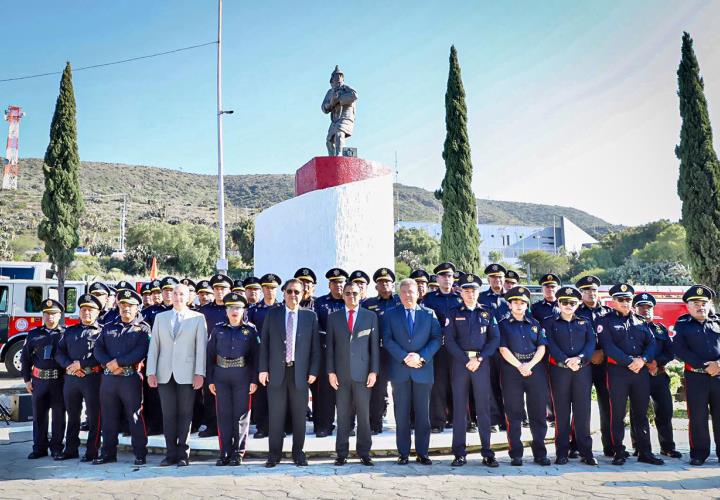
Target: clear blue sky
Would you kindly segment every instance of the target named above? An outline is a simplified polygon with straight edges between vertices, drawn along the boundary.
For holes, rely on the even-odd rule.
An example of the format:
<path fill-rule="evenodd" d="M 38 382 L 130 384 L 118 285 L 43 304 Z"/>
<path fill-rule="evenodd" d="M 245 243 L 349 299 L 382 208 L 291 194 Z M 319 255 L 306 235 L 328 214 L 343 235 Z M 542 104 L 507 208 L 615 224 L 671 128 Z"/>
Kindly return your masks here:
<path fill-rule="evenodd" d="M 720 17 L 720 2 L 704 1 L 581 2 L 573 1 L 457 2 L 381 1 L 334 2 L 249 2 L 226 0 L 224 8 L 224 103 L 236 113 L 225 119 L 225 157 L 227 174 L 291 173 L 313 156 L 325 154 L 324 140 L 329 120 L 319 109 L 334 65 L 339 64 L 360 95 L 355 133 L 349 145 L 357 147 L 361 156 L 392 165 L 397 151 L 400 182 L 435 190 L 443 177 L 444 101 L 450 44 L 458 48 L 467 99 L 476 193 L 479 197 L 575 206 L 617 223 L 634 224 L 681 215 L 675 187 L 678 163 L 673 154 L 680 126 L 676 88 L 682 30 L 693 35 L 717 132 L 720 122 L 714 110 L 720 106 L 720 34 L 715 24 Z M 152 165 L 203 173 L 216 172 L 215 85 L 215 46 L 178 54 L 74 74 L 81 158 L 85 160 Z M 216 2 L 211 0 L 94 2 L 66 1 L 3 2 L 4 57 L 0 79 L 61 69 L 67 59 L 77 67 L 154 53 L 216 39 Z M 58 91 L 59 75 L 0 84 L 0 105 L 21 104 L 27 114 L 21 125 L 20 157 L 41 157 L 47 145 L 49 125 Z"/>

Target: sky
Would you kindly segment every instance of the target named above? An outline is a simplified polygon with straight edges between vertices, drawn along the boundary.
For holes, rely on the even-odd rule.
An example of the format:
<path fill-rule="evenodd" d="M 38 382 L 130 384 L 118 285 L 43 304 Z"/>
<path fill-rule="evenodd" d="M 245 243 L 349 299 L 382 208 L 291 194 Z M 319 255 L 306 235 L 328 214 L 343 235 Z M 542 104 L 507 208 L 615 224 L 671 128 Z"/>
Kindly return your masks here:
<path fill-rule="evenodd" d="M 687 30 L 694 39 L 712 119 L 719 127 L 720 91 L 720 2 L 709 1 L 455 1 L 253 2 L 225 0 L 223 12 L 223 108 L 235 111 L 224 118 L 225 174 L 292 173 L 314 156 L 324 155 L 329 117 L 319 110 L 334 66 L 339 63 L 348 84 L 358 91 L 356 127 L 347 145 L 358 148 L 358 156 L 394 166 L 397 154 L 397 182 L 435 190 L 444 176 L 445 100 L 450 45 L 458 50 L 466 96 L 473 167 L 473 188 L 477 197 L 577 207 L 615 224 L 640 224 L 663 218 L 679 220 L 681 206 L 676 190 L 679 163 L 674 154 L 681 125 L 676 92 L 682 32 Z M 73 74 L 81 160 L 149 165 L 207 174 L 217 173 L 216 93 L 216 45 Z M 68 60 L 74 68 L 176 49 L 217 39 L 217 2 L 211 0 L 127 1 L 121 2 L 2 0 L 5 31 L 1 79 L 62 70 Z M 20 157 L 43 157 L 61 75 L 0 83 L 0 106 L 21 105 L 26 113 L 20 128 Z"/>

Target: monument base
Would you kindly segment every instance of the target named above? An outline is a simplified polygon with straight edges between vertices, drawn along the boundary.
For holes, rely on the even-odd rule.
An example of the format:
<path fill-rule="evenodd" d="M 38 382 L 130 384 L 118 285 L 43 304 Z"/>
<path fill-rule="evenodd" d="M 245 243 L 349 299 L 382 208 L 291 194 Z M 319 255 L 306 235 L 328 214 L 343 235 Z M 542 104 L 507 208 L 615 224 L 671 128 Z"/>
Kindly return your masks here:
<path fill-rule="evenodd" d="M 324 275 L 329 268 L 340 267 L 349 272 L 360 269 L 371 275 L 379 267 L 394 267 L 393 181 L 391 170 L 378 163 L 350 157 L 315 157 L 296 172 L 296 197 L 273 206 L 260 213 L 255 220 L 255 242 L 254 255 L 256 276 L 271 272 L 286 280 L 293 276 L 298 267 L 310 267 L 318 277 L 317 296 L 327 293 L 327 285 Z M 374 296 L 372 284 L 369 290 Z"/>

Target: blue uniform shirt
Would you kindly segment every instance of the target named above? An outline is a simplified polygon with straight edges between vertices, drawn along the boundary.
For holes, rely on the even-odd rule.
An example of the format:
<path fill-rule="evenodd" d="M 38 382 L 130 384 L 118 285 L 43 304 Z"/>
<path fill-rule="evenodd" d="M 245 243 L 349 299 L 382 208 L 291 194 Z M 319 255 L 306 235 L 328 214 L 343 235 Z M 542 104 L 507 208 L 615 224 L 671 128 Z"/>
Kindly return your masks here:
<path fill-rule="evenodd" d="M 61 369 L 60 365 L 55 361 L 54 355 L 58 344 L 64 331 L 62 327 L 54 329 L 49 329 L 44 326 L 40 326 L 31 330 L 28 334 L 21 352 L 21 373 L 24 381 L 27 382 L 31 380 L 33 366 L 39 369 Z"/>
<path fill-rule="evenodd" d="M 206 321 L 207 331 L 211 334 L 215 326 L 227 322 L 227 316 L 226 307 L 223 303 L 219 305 L 214 301 L 201 307 L 198 311 L 204 315 Z"/>
<path fill-rule="evenodd" d="M 385 299 L 378 295 L 378 296 L 365 299 L 361 302 L 360 306 L 374 312 L 377 316 L 380 330 L 379 334 L 380 338 L 380 346 L 383 346 L 382 327 L 382 320 L 385 312 L 391 308 L 402 305 L 398 295 L 392 294 L 389 298 Z"/>
<path fill-rule="evenodd" d="M 327 319 L 330 314 L 345 307 L 344 302 L 342 298 L 337 299 L 333 298 L 331 294 L 327 294 L 316 299 L 314 303 L 314 310 L 318 317 L 320 331 L 324 333 L 327 331 Z M 326 343 L 323 339 L 322 344 Z"/>
<path fill-rule="evenodd" d="M 588 307 L 585 303 L 581 303 L 575 313 L 579 317 L 583 317 L 591 321 L 594 332 L 596 328 L 598 320 L 613 311 L 613 309 L 607 306 L 599 305 L 593 308 Z M 596 335 L 596 344 L 595 349 L 600 351 L 601 347 Z"/>
<path fill-rule="evenodd" d="M 663 325 L 659 323 L 649 322 L 650 328 L 654 336 L 655 342 L 655 360 L 659 367 L 663 367 L 668 363 L 674 359 L 673 346 L 667 328 Z"/>
<path fill-rule="evenodd" d="M 155 318 L 159 313 L 167 311 L 172 309 L 172 305 L 166 305 L 161 303 L 154 305 L 142 310 L 141 314 L 144 321 L 149 325 L 151 330 L 154 323 Z"/>
<path fill-rule="evenodd" d="M 465 351 L 477 351 L 484 361 L 496 352 L 500 343 L 500 334 L 497 321 L 491 310 L 479 305 L 472 310 L 468 309 L 464 304 L 451 312 L 445 331 L 446 347 L 451 356 L 465 365 L 470 359 Z"/>
<path fill-rule="evenodd" d="M 526 313 L 522 320 L 516 320 L 512 315 L 501 320 L 498 325 L 500 333 L 500 347 L 504 347 L 513 353 L 518 360 L 525 361 L 530 359 L 519 359 L 518 354 L 525 358 L 534 354 L 540 346 L 547 345 L 547 340 L 544 332 L 538 321 Z"/>
<path fill-rule="evenodd" d="M 457 294 L 453 292 L 446 294 L 438 290 L 425 294 L 422 305 L 433 310 L 442 328 L 446 326 L 452 310 L 459 308 L 463 303 L 462 298 Z"/>
<path fill-rule="evenodd" d="M 530 309 L 532 315 L 538 322 L 542 322 L 546 318 L 556 314 L 560 313 L 558 301 L 549 302 L 543 298 L 537 302 L 533 303 Z"/>
<path fill-rule="evenodd" d="M 95 344 L 102 331 L 102 328 L 99 323 L 95 322 L 87 326 L 80 323 L 66 329 L 57 346 L 55 357 L 56 361 L 65 369 L 75 361 L 79 361 L 82 368 L 99 366 L 99 363 L 94 356 L 93 352 Z"/>
<path fill-rule="evenodd" d="M 262 331 L 264 320 L 266 316 L 268 311 L 272 308 L 281 305 L 281 303 L 276 301 L 274 304 L 270 305 L 266 304 L 264 300 L 252 305 L 249 309 L 247 313 L 248 322 L 252 323 L 255 327 L 258 332 Z"/>
<path fill-rule="evenodd" d="M 502 293 L 498 294 L 492 291 L 491 288 L 480 293 L 479 296 L 478 302 L 487 309 L 492 311 L 498 321 L 510 314 L 509 306 Z"/>
<path fill-rule="evenodd" d="M 712 315 L 702 322 L 698 321 L 688 314 L 680 317 L 675 324 L 673 342 L 673 350 L 676 356 L 694 369 L 705 369 L 704 362 L 720 360 L 720 317 Z"/>
<path fill-rule="evenodd" d="M 635 357 L 641 357 L 647 362 L 651 362 L 655 355 L 655 343 L 654 336 L 648 324 L 638 315 L 631 313 L 627 316 L 622 316 L 616 310 L 599 319 L 596 328 L 600 344 L 610 364 L 616 364 L 627 367 Z"/>
<path fill-rule="evenodd" d="M 115 358 L 119 366 L 131 366 L 136 365 L 146 358 L 149 347 L 151 330 L 149 325 L 140 317 L 136 317 L 132 322 L 126 323 L 120 321 L 104 326 L 95 344 L 93 353 L 98 362 L 103 366 Z"/>
<path fill-rule="evenodd" d="M 580 357 L 582 366 L 589 362 L 596 345 L 596 336 L 590 320 L 576 315 L 569 321 L 565 320 L 558 314 L 547 318 L 542 323 L 548 343 L 550 364 L 565 364 L 568 358 Z"/>
<path fill-rule="evenodd" d="M 257 372 L 260 337 L 254 325 L 248 323 L 244 323 L 237 326 L 232 326 L 226 322 L 214 327 L 208 340 L 206 374 L 208 384 L 214 383 L 214 377 L 217 366 L 216 356 L 221 356 L 225 358 L 234 359 L 245 357 L 245 368 L 249 370 L 251 383 L 257 383 L 258 376 Z"/>

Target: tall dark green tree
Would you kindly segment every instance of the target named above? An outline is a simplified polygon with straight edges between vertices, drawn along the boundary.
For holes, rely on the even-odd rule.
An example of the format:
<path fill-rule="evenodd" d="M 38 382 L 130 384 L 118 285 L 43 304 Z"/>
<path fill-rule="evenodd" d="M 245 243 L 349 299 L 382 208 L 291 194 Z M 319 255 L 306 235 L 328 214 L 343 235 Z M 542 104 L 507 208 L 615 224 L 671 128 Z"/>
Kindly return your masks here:
<path fill-rule="evenodd" d="M 472 168 L 470 148 L 467 131 L 467 112 L 464 89 L 456 49 L 451 46 L 449 74 L 445 99 L 446 107 L 446 137 L 444 145 L 443 158 L 445 162 L 446 172 L 440 190 L 435 194 L 443 205 L 444 210 L 442 222 L 441 251 L 441 259 L 450 261 L 466 272 L 479 273 L 481 264 L 479 249 L 480 241 L 476 220 L 476 200 L 472 188 Z"/>
<path fill-rule="evenodd" d="M 685 32 L 682 39 L 682 58 L 677 72 L 679 88 L 678 92 L 682 122 L 680 137 L 680 143 L 676 148 L 676 154 L 680 162 L 678 193 L 682 203 L 682 223 L 686 231 L 687 252 L 693 277 L 698 282 L 706 283 L 718 291 L 720 284 L 720 203 L 720 165 L 713 147 L 712 131 L 707 104 L 704 94 L 704 84 L 693 48 L 693 42 L 689 34 Z"/>
<path fill-rule="evenodd" d="M 78 172 L 80 163 L 77 143 L 76 106 L 73 88 L 71 66 L 68 61 L 61 78 L 59 94 L 50 129 L 50 141 L 45 154 L 43 168 L 45 187 L 42 200 L 42 209 L 44 217 L 38 227 L 38 236 L 45 244 L 45 251 L 51 261 L 56 267 L 59 297 L 64 298 L 64 284 L 67 271 L 74 259 L 74 250 L 78 246 L 80 237 L 79 228 L 80 218 L 84 210 L 84 201 L 81 193 Z"/>

